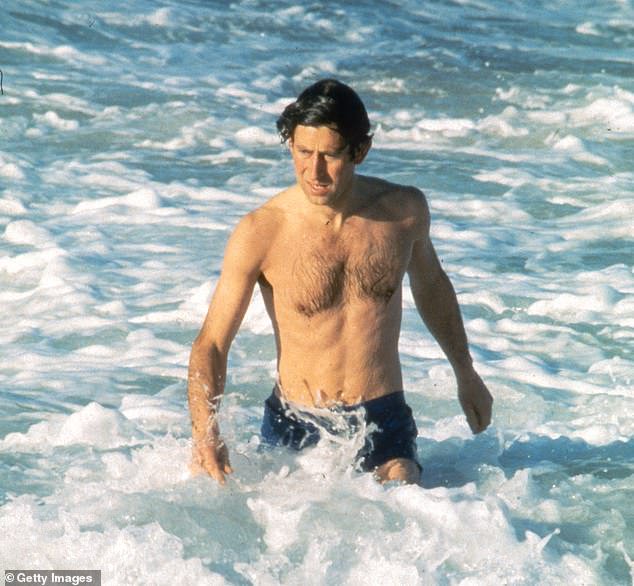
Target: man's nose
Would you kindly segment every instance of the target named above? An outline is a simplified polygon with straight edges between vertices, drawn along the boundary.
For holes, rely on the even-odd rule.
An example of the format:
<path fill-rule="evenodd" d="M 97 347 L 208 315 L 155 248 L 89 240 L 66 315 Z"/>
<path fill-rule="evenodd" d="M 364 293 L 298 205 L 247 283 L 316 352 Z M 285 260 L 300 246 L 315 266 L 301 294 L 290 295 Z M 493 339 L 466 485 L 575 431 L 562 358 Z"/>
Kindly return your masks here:
<path fill-rule="evenodd" d="M 311 179 L 318 179 L 322 178 L 326 175 L 326 171 L 325 160 L 323 156 L 318 153 L 314 153 L 311 158 L 310 165 Z"/>

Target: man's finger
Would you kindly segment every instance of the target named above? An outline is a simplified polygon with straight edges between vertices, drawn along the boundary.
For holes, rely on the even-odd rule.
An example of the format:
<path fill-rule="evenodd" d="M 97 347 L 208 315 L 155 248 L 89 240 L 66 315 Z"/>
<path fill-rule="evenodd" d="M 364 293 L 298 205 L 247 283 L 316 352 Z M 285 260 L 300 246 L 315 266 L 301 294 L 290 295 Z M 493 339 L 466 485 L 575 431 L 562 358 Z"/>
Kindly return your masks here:
<path fill-rule="evenodd" d="M 225 476 L 224 476 L 223 472 L 218 469 L 215 469 L 214 471 L 210 473 L 213 478 L 221 485 L 224 485 L 226 482 Z"/>
<path fill-rule="evenodd" d="M 193 475 L 201 473 L 206 473 L 223 486 L 226 482 L 225 475 L 230 474 L 234 471 L 230 465 L 227 447 L 221 439 L 215 438 L 218 440 L 212 442 L 193 444 L 192 459 L 192 463 L 190 469 Z"/>
<path fill-rule="evenodd" d="M 219 483 L 219 484 L 224 485 L 226 481 L 223 472 L 220 468 L 216 463 L 207 462 L 204 467 L 207 473 Z"/>
<path fill-rule="evenodd" d="M 465 408 L 464 411 L 468 424 L 471 430 L 474 434 L 479 432 L 479 423 L 477 415 L 474 409 L 470 408 Z"/>
<path fill-rule="evenodd" d="M 482 432 L 484 430 L 490 425 L 491 421 L 491 409 L 489 406 L 479 418 Z"/>

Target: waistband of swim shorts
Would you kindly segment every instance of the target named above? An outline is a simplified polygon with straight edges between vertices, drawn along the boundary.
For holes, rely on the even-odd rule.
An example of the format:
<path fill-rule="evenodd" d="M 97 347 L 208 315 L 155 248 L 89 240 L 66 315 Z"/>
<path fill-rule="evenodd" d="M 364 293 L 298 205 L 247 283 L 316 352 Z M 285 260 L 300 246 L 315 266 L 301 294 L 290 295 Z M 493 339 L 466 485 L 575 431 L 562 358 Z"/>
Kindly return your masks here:
<path fill-rule="evenodd" d="M 404 392 L 401 390 L 392 392 L 376 398 L 350 405 L 342 404 L 338 404 L 328 407 L 313 407 L 297 404 L 287 400 L 281 396 L 280 386 L 276 385 L 267 401 L 270 407 L 283 412 L 290 411 L 300 414 L 304 413 L 310 416 L 326 416 L 330 414 L 343 414 L 348 413 L 352 414 L 356 412 L 363 411 L 371 418 L 387 410 L 392 410 L 400 408 L 407 405 Z"/>

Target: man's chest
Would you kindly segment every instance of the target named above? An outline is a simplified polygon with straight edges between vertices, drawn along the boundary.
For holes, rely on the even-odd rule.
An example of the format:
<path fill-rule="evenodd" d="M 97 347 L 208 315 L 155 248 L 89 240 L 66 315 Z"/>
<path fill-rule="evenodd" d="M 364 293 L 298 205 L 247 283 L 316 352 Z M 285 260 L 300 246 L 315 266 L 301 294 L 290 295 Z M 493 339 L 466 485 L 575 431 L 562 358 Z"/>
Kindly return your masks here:
<path fill-rule="evenodd" d="M 299 231 L 288 235 L 275 252 L 275 261 L 265 276 L 272 287 L 279 302 L 308 317 L 356 300 L 387 304 L 400 286 L 411 255 L 411 240 L 406 232 L 394 226 L 362 225 L 342 230 L 338 235 L 326 230 L 306 233 Z"/>

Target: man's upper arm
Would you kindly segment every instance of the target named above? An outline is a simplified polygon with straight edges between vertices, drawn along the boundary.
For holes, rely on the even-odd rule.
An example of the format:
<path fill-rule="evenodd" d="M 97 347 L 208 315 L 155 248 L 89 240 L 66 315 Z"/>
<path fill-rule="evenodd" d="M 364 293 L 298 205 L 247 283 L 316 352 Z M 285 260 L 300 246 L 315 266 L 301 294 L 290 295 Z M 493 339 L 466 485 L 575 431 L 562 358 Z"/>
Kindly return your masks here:
<path fill-rule="evenodd" d="M 258 233 L 258 223 L 253 214 L 249 214 L 242 219 L 230 237 L 226 247 L 221 274 L 212 297 L 208 312 L 196 342 L 208 346 L 215 345 L 220 351 L 227 351 L 239 328 L 250 301 L 255 284 L 260 274 L 264 251 L 263 244 L 266 240 Z"/>
<path fill-rule="evenodd" d="M 415 239 L 413 243 L 410 261 L 407 269 L 413 294 L 416 298 L 417 293 L 432 285 L 439 278 L 444 274 L 430 238 L 430 212 L 423 193 L 417 190 L 416 205 L 416 213 L 417 225 Z"/>

